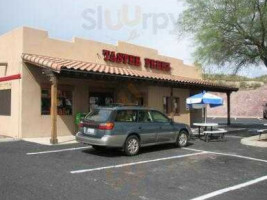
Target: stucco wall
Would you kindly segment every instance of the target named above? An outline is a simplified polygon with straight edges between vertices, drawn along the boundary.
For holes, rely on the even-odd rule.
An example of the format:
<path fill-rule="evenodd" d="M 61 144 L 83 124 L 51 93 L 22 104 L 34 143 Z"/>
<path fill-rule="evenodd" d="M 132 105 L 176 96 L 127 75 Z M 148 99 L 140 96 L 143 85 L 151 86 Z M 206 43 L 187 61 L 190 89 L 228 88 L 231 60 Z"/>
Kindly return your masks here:
<path fill-rule="evenodd" d="M 71 41 L 66 41 L 49 38 L 48 33 L 45 31 L 24 27 L 15 30 L 4 35 L 0 36 L 0 62 L 8 62 L 7 72 L 1 68 L 0 71 L 0 76 L 4 76 L 21 73 L 23 79 L 10 82 L 12 89 L 12 113 L 11 117 L 0 116 L 0 134 L 9 135 L 15 137 L 36 137 L 49 136 L 51 131 L 51 121 L 50 116 L 41 116 L 41 85 L 45 83 L 49 84 L 48 79 L 41 73 L 41 69 L 35 66 L 31 66 L 22 62 L 21 57 L 21 53 L 29 53 L 77 60 L 110 65 L 138 70 L 146 70 L 156 73 L 165 73 L 184 77 L 197 78 L 201 78 L 200 73 L 195 67 L 185 65 L 181 60 L 160 55 L 157 50 L 139 46 L 119 41 L 117 45 L 106 44 L 79 38 L 75 38 Z M 58 84 L 66 84 L 73 85 L 73 114 L 82 111 L 88 111 L 88 92 L 95 90 L 95 87 L 90 87 L 93 83 L 88 80 L 66 79 L 60 79 Z M 120 64 L 106 63 L 103 58 L 102 51 L 103 49 L 140 56 L 142 61 L 142 66 L 138 67 Z M 162 111 L 162 96 L 170 96 L 170 88 L 162 88 L 150 86 L 146 87 L 140 86 L 138 90 L 145 94 L 145 103 L 150 107 L 155 107 Z M 74 115 L 72 116 L 58 116 L 58 135 L 68 135 L 74 133 Z M 159 60 L 171 63 L 172 70 L 170 72 L 148 69 L 144 67 L 144 58 Z M 181 114 L 175 117 L 175 121 L 190 123 L 190 116 L 184 105 L 181 105 Z M 190 95 L 188 90 L 174 89 L 174 96 L 180 97 L 181 104 L 185 104 L 185 98 Z M 118 99 L 119 97 L 119 90 L 114 89 Z"/>
<path fill-rule="evenodd" d="M 48 79 L 42 74 L 41 69 L 31 65 L 25 65 L 23 68 L 24 79 L 23 84 L 22 107 L 22 137 L 42 137 L 49 136 L 51 131 L 51 115 L 41 115 L 41 90 L 43 85 L 50 85 Z M 64 79 L 59 79 L 59 87 L 62 85 L 66 85 L 70 86 L 72 91 L 73 97 L 73 115 L 58 115 L 57 121 L 58 131 L 58 136 L 65 135 L 75 134 L 75 130 L 74 117 L 77 112 L 88 112 L 88 89 L 89 85 L 88 81 L 83 80 L 71 79 L 66 79 L 62 78 Z"/>
<path fill-rule="evenodd" d="M 128 43 L 124 42 L 120 42 L 116 45 L 107 44 L 103 43 L 79 38 L 75 38 L 71 41 L 65 41 L 53 39 L 48 37 L 48 32 L 29 28 L 23 28 L 24 36 L 24 45 L 23 49 L 24 53 L 29 53 L 71 59 L 96 63 L 103 64 L 113 65 L 118 67 L 129 68 L 136 70 L 150 71 L 156 73 L 163 73 L 192 78 L 201 79 L 201 75 L 199 70 L 196 67 L 185 65 L 182 60 L 161 55 L 159 55 L 157 50 Z M 102 53 L 103 48 L 112 51 L 129 54 L 141 57 L 142 66 L 140 67 L 133 66 L 122 64 L 107 62 L 104 61 Z M 144 58 L 159 60 L 171 63 L 172 70 L 168 72 L 152 69 L 148 69 L 144 67 Z"/>
<path fill-rule="evenodd" d="M 162 87 L 150 86 L 148 90 L 148 103 L 149 107 L 152 107 L 157 109 L 163 112 L 163 97 L 165 96 L 169 97 L 171 93 L 171 88 L 166 87 Z M 174 121 L 183 123 L 190 124 L 190 117 L 189 112 L 186 108 L 185 103 L 186 105 L 186 98 L 189 97 L 189 90 L 185 89 L 180 89 L 174 88 L 173 91 L 173 97 L 177 97 L 180 98 L 180 114 L 174 116 Z"/>
<path fill-rule="evenodd" d="M 7 67 L 3 66 L 0 66 L 0 73 L 1 71 L 0 77 L 8 76 L 17 74 L 21 73 L 21 65 L 22 61 L 21 58 L 23 42 L 22 37 L 23 39 L 23 29 L 16 29 L 1 36 L 0 39 L 0 63 L 8 63 Z M 21 89 L 21 80 L 16 80 L 8 81 L 4 82 L 0 82 L 0 89 L 11 89 L 11 116 L 0 116 L 0 135 L 3 135 L 17 138 L 21 137 L 20 126 L 20 121 L 21 117 L 20 114 L 20 110 L 21 106 L 20 105 L 21 101 L 20 100 L 21 92 L 20 87 Z"/>

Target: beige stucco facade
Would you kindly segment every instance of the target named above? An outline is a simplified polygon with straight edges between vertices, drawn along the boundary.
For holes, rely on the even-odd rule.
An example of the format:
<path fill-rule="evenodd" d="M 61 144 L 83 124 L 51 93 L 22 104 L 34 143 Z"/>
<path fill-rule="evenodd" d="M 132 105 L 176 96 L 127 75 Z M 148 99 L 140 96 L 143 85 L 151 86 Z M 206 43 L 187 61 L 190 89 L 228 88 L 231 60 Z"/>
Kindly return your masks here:
<path fill-rule="evenodd" d="M 0 89 L 11 89 L 11 116 L 0 116 L 0 135 L 5 135 L 18 138 L 37 137 L 46 137 L 50 136 L 51 128 L 51 120 L 50 115 L 41 115 L 41 91 L 43 86 L 50 84 L 49 80 L 42 73 L 42 68 L 24 63 L 21 57 L 22 53 L 36 54 L 40 55 L 63 58 L 81 61 L 131 68 L 137 70 L 150 71 L 154 73 L 167 73 L 183 77 L 201 79 L 201 74 L 196 67 L 185 65 L 182 60 L 159 55 L 157 50 L 139 46 L 119 41 L 117 45 L 106 44 L 79 38 L 75 38 L 71 41 L 65 41 L 49 38 L 48 32 L 25 27 L 14 30 L 4 35 L 0 36 L 0 63 L 7 63 L 7 67 L 0 65 L 0 78 L 16 74 L 21 74 L 21 79 L 0 82 Z M 116 102 L 124 101 L 122 102 L 132 103 L 135 92 L 144 97 L 144 105 L 150 107 L 163 111 L 163 96 L 170 96 L 171 88 L 149 85 L 136 84 L 129 82 L 122 86 L 119 82 L 114 81 L 79 79 L 59 77 L 59 87 L 67 87 L 72 93 L 72 115 L 58 115 L 57 125 L 58 135 L 69 135 L 75 133 L 75 127 L 74 122 L 75 114 L 79 112 L 88 112 L 89 108 L 88 100 L 90 92 L 109 92 L 114 94 L 114 98 Z M 108 63 L 104 61 L 102 53 L 103 49 L 139 56 L 143 59 L 148 58 L 171 63 L 171 71 L 167 72 L 145 68 L 144 63 L 139 67 L 120 64 Z M 173 88 L 173 96 L 180 98 L 180 111 L 179 115 L 174 116 L 175 121 L 183 122 L 189 124 L 192 117 L 186 107 L 185 102 L 186 98 L 190 96 L 191 91 L 189 89 Z"/>

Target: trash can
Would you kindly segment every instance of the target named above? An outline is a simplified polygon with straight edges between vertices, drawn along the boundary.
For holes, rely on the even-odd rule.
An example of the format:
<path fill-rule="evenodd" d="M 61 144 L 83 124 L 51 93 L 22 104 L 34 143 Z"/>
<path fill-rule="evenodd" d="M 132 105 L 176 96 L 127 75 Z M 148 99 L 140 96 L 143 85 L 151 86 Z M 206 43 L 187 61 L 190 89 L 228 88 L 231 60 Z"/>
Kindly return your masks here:
<path fill-rule="evenodd" d="M 75 130 L 78 130 L 80 122 L 84 119 L 87 114 L 88 113 L 77 113 L 75 117 L 75 124 L 77 129 Z"/>

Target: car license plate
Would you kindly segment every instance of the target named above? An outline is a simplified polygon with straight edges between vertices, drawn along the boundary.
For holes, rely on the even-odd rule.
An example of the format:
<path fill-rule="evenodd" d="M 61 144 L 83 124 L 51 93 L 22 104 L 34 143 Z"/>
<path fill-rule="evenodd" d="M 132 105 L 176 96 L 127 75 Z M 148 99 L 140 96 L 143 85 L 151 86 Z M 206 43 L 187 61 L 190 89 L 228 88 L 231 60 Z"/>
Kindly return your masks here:
<path fill-rule="evenodd" d="M 84 133 L 90 135 L 95 135 L 95 129 L 88 128 L 84 127 Z"/>

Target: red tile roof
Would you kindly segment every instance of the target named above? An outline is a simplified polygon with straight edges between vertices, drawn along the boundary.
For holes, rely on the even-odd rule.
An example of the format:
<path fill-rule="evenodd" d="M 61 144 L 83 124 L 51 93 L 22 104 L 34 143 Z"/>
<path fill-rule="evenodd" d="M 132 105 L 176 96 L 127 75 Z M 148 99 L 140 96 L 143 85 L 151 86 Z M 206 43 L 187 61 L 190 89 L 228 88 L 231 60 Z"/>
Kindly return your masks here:
<path fill-rule="evenodd" d="M 108 75 L 108 74 L 122 76 L 126 76 L 140 78 L 151 79 L 176 83 L 182 84 L 186 84 L 205 88 L 206 87 L 212 88 L 215 90 L 236 91 L 239 89 L 234 87 L 224 85 L 220 85 L 210 81 L 206 81 L 199 79 L 195 79 L 187 78 L 179 76 L 166 74 L 160 74 L 151 72 L 129 69 L 120 67 L 116 67 L 102 64 L 98 64 L 89 62 L 79 61 L 61 58 L 31 54 L 22 54 L 22 58 L 24 62 L 33 64 L 41 67 L 48 68 L 58 73 L 62 70 L 66 69 L 70 70 L 85 71 L 89 73 L 100 73 Z"/>

